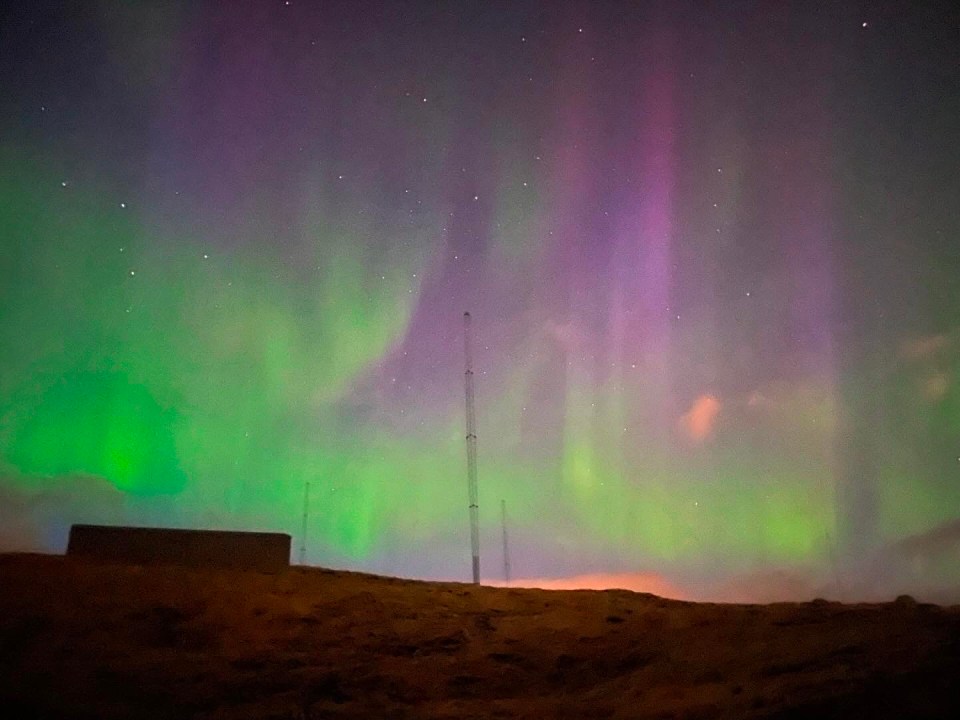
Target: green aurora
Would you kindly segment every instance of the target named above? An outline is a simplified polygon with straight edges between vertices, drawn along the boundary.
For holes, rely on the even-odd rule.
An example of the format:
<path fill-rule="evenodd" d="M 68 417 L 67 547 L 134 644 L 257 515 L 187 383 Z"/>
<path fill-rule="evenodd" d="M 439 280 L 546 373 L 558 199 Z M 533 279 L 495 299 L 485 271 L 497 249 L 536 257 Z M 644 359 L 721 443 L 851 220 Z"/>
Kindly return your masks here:
<path fill-rule="evenodd" d="M 626 80 L 593 74 L 571 41 L 542 48 L 527 74 L 497 83 L 526 49 L 512 46 L 472 67 L 438 33 L 420 51 L 403 22 L 391 42 L 406 49 L 344 49 L 329 28 L 344 18 L 311 21 L 333 49 L 312 61 L 284 52 L 284 42 L 305 44 L 314 36 L 287 27 L 277 14 L 227 19 L 213 9 L 172 12 L 155 25 L 133 8 L 114 16 L 106 4 L 79 19 L 61 17 L 76 48 L 84 26 L 99 28 L 91 51 L 102 74 L 52 65 L 39 77 L 52 84 L 63 73 L 78 83 L 75 117 L 58 130 L 7 114 L 0 154 L 0 493 L 23 530 L 8 546 L 57 550 L 71 521 L 94 521 L 280 530 L 298 537 L 309 482 L 308 562 L 403 574 L 462 578 L 467 556 L 461 315 L 468 308 L 477 320 L 481 521 L 485 549 L 498 547 L 501 497 L 508 503 L 515 570 L 530 577 L 600 571 L 746 572 L 765 567 L 825 568 L 857 552 L 870 552 L 958 517 L 959 338 L 949 310 L 960 306 L 943 261 L 952 251 L 935 244 L 907 250 L 895 222 L 862 223 L 862 206 L 883 207 L 883 178 L 850 189 L 843 178 L 868 168 L 855 142 L 835 157 L 830 142 L 791 124 L 792 98 L 768 113 L 775 131 L 736 122 L 720 95 L 685 93 L 682 79 L 702 70 L 729 84 L 736 73 L 695 58 L 696 40 L 650 34 L 651 47 L 671 42 L 669 53 L 633 63 L 627 40 L 612 48 Z M 828 71 L 804 64 L 796 104 L 839 137 L 856 136 L 858 124 L 829 106 Z M 90 94 L 111 78 L 148 78 L 98 104 Z M 930 214 L 908 233 L 959 229 L 956 213 Z M 34 106 L 39 80 L 15 85 L 3 107 Z M 783 170 L 750 145 L 794 147 L 793 167 Z M 769 71 L 756 70 L 751 88 L 771 95 Z M 864 286 L 879 271 L 890 272 L 889 292 Z M 492 30 L 457 28 L 468 48 Z M 918 275 L 891 271 L 890 250 Z M 129 30 L 150 36 L 140 50 L 122 35 Z M 219 36 L 213 61 L 195 48 Z M 383 30 L 361 24 L 354 30 L 368 40 Z M 908 307 L 895 300 L 913 289 L 920 298 Z M 539 72 L 552 80 L 526 96 Z M 682 121 L 721 114 L 715 125 Z M 123 151 L 110 155 L 111 127 Z M 629 30 L 647 39 L 646 20 Z"/>

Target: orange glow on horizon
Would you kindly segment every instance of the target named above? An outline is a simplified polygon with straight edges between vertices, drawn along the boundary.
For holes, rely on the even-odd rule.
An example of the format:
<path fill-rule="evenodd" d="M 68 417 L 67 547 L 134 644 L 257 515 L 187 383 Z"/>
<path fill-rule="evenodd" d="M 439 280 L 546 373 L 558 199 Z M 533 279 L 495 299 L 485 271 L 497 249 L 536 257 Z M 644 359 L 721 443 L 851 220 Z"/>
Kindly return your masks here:
<path fill-rule="evenodd" d="M 636 592 L 650 593 L 662 597 L 674 599 L 686 599 L 681 592 L 663 577 L 654 573 L 594 573 L 561 578 L 524 578 L 513 580 L 506 586 L 510 587 L 555 590 L 597 590 L 620 589 Z M 506 585 L 501 581 L 488 584 L 499 586 Z"/>

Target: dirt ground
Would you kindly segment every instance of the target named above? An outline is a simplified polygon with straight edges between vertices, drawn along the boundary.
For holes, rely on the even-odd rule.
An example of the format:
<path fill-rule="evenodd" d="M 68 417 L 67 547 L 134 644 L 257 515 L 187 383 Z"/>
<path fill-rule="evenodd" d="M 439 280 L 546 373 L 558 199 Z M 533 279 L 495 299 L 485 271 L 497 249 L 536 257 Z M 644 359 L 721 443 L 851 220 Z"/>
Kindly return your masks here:
<path fill-rule="evenodd" d="M 960 718 L 960 608 L 920 604 L 904 597 L 893 603 L 848 605 L 823 601 L 753 605 L 686 603 L 628 591 L 550 591 L 421 582 L 312 568 L 295 568 L 276 574 L 212 569 L 103 565 L 51 555 L 0 555 L 0 705 L 17 718 L 583 718 Z"/>

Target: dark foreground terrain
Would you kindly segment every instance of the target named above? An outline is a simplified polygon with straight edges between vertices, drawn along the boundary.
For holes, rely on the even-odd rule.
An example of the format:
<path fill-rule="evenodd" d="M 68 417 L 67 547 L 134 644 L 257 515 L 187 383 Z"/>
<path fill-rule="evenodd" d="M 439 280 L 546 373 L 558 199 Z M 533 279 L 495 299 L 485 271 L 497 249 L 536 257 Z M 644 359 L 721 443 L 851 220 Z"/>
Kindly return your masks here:
<path fill-rule="evenodd" d="M 887 604 L 844 605 L 819 601 L 801 604 L 733 605 L 687 603 L 623 591 L 545 591 L 406 581 L 352 573 L 298 568 L 276 574 L 206 569 L 100 565 L 53 556 L 0 554 L 0 704 L 7 718 L 560 718 L 852 718 L 960 718 L 960 609 L 918 604 L 906 598 Z"/>

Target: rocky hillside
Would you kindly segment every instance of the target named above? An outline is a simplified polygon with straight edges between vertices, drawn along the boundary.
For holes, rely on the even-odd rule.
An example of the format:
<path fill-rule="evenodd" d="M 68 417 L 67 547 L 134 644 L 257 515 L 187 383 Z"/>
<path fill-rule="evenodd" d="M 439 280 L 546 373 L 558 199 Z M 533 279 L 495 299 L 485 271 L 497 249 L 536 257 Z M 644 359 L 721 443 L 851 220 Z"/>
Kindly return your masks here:
<path fill-rule="evenodd" d="M 823 601 L 761 605 L 690 604 L 627 591 L 547 591 L 411 581 L 302 567 L 275 574 L 208 569 L 101 565 L 41 555 L 4 555 L 0 557 L 0 703 L 19 718 L 563 718 L 960 717 L 960 608 L 919 604 L 906 597 L 887 604 L 845 605 Z"/>

